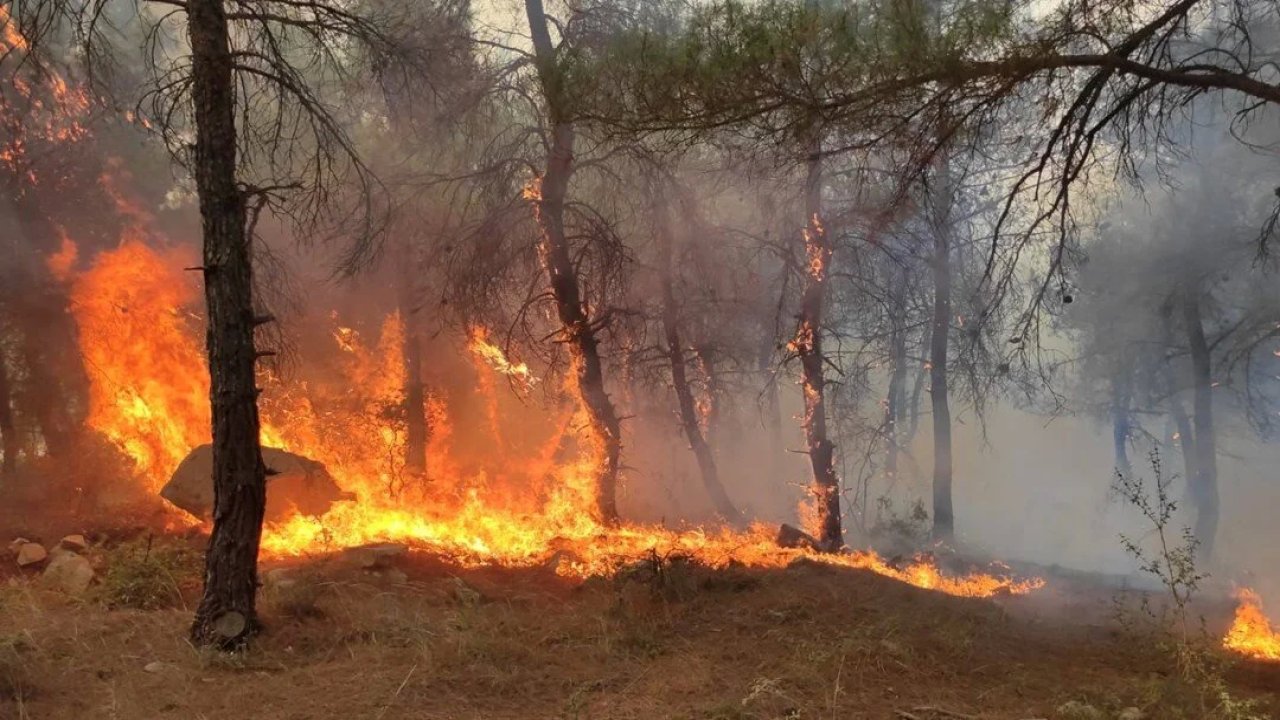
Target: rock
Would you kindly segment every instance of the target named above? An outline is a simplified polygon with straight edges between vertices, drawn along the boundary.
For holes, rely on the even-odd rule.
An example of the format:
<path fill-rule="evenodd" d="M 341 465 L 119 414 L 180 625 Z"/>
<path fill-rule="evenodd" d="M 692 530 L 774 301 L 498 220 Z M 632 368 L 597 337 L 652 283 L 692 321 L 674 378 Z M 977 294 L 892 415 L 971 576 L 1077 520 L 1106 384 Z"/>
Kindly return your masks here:
<path fill-rule="evenodd" d="M 42 582 L 49 586 L 71 595 L 79 595 L 86 591 L 94 578 L 95 574 L 93 569 L 88 560 L 69 551 L 65 551 L 53 558 L 43 573 Z"/>
<path fill-rule="evenodd" d="M 170 664 L 159 661 L 153 661 L 146 664 L 143 668 L 145 672 L 152 673 L 159 673 L 167 670 L 172 667 Z"/>
<path fill-rule="evenodd" d="M 1102 712 L 1090 704 L 1075 700 L 1071 700 L 1059 706 L 1056 711 L 1057 716 L 1065 720 L 1104 720 L 1104 716 Z"/>
<path fill-rule="evenodd" d="M 775 539 L 776 544 L 784 548 L 820 550 L 818 541 L 807 533 L 789 524 L 782 524 Z"/>
<path fill-rule="evenodd" d="M 278 449 L 263 447 L 262 452 L 265 463 L 274 474 L 268 474 L 266 520 L 278 523 L 298 514 L 316 516 L 325 514 L 335 502 L 355 499 L 354 494 L 343 492 L 322 464 L 302 456 Z M 160 492 L 161 497 L 194 516 L 206 519 L 211 519 L 213 500 L 212 473 L 212 445 L 201 445 L 193 450 L 179 465 L 168 482 Z"/>
<path fill-rule="evenodd" d="M 1131 706 L 1123 709 L 1117 717 L 1117 720 L 1145 720 L 1146 716 L 1144 712 L 1140 708 Z"/>
<path fill-rule="evenodd" d="M 59 547 L 64 549 L 73 551 L 78 553 L 88 549 L 88 542 L 83 534 L 72 534 L 64 537 L 59 543 Z"/>
<path fill-rule="evenodd" d="M 42 545 L 33 542 L 29 542 L 22 545 L 17 552 L 17 564 L 21 567 L 28 567 L 33 566 L 45 561 L 48 557 L 48 553 Z"/>
<path fill-rule="evenodd" d="M 373 570 L 391 567 L 397 559 L 404 556 L 408 549 L 406 545 L 395 543 L 387 543 L 375 545 L 368 545 L 348 549 L 345 554 L 347 558 L 357 566 L 367 570 Z"/>
<path fill-rule="evenodd" d="M 23 546 L 31 542 L 31 541 L 25 538 L 19 537 L 13 540 L 8 546 L 9 553 L 16 557 Z"/>

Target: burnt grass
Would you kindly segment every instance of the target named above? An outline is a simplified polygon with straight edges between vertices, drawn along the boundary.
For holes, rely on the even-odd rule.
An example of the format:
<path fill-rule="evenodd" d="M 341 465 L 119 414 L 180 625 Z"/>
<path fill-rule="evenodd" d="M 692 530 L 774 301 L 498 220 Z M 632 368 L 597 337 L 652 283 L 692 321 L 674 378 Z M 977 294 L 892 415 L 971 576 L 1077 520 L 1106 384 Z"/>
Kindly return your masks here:
<path fill-rule="evenodd" d="M 1076 581 L 1055 582 L 1035 596 L 976 600 L 941 596 L 866 572 L 802 563 L 780 570 L 712 569 L 680 561 L 642 562 L 609 577 L 578 581 L 558 578 L 550 569 L 462 568 L 425 553 L 411 552 L 386 568 L 367 569 L 341 555 L 265 565 L 260 607 L 267 630 L 245 654 L 224 655 L 195 649 L 185 640 L 198 587 L 198 553 L 172 552 L 194 564 L 166 607 L 142 610 L 102 602 L 102 587 L 80 599 L 44 590 L 32 577 L 11 573 L 0 585 L 0 718 L 241 718 L 302 720 L 326 718 L 675 718 L 691 720 L 777 718 L 1055 718 L 1066 701 L 1086 702 L 1110 719 L 1129 707 L 1143 708 L 1148 718 L 1203 718 L 1203 708 L 1170 687 L 1176 684 L 1167 655 L 1121 628 L 1111 617 L 1111 592 Z M 1280 666 L 1237 662 L 1225 675 L 1232 696 L 1257 699 L 1263 717 L 1276 717 Z M 155 540 L 188 549 L 198 538 L 169 538 Z M 117 549 L 103 547 L 95 564 L 108 565 Z"/>

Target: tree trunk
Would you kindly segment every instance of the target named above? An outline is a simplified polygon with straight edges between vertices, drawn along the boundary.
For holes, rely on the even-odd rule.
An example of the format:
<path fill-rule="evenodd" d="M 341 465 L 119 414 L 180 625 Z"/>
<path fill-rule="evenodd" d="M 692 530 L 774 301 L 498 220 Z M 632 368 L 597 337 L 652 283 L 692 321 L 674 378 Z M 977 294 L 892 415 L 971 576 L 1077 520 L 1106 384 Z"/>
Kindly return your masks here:
<path fill-rule="evenodd" d="M 69 300 L 65 285 L 53 276 L 46 263 L 46 258 L 59 247 L 60 235 L 58 229 L 27 187 L 13 202 L 14 213 L 27 243 L 12 259 L 20 286 L 6 289 L 13 307 L 13 315 L 22 338 L 19 348 L 27 379 L 21 402 L 35 420 L 48 454 L 54 457 L 66 457 L 73 452 L 87 406 L 88 381 L 78 341 L 76 324 L 68 308 Z"/>
<path fill-rule="evenodd" d="M 258 552 L 265 505 L 265 468 L 259 444 L 259 420 L 256 402 L 254 326 L 250 240 L 246 232 L 245 201 L 236 184 L 237 141 L 234 117 L 235 101 L 227 21 L 222 0 L 188 0 L 188 30 L 192 54 L 192 93 L 196 126 L 194 172 L 202 220 L 203 264 L 207 310 L 207 347 L 211 385 L 214 508 L 213 527 L 206 556 L 204 590 L 191 631 L 194 643 L 228 649 L 242 646 L 258 628 L 255 603 Z"/>
<path fill-rule="evenodd" d="M 949 210 L 950 199 L 947 193 L 941 193 L 933 199 L 936 204 L 935 211 L 939 219 L 933 223 L 934 247 L 933 267 L 934 283 L 934 303 L 930 344 L 930 384 L 934 446 L 933 511 L 934 515 L 933 534 L 935 539 L 949 541 L 954 535 L 954 519 L 952 499 L 953 466 L 952 461 L 952 432 L 948 383 L 948 354 L 950 319 L 952 314 Z"/>
<path fill-rule="evenodd" d="M 1192 363 L 1194 395 L 1193 407 L 1195 474 L 1189 480 L 1193 498 L 1197 508 L 1197 514 L 1194 531 L 1200 543 L 1200 554 L 1205 560 L 1212 557 L 1219 519 L 1219 497 L 1216 458 L 1216 438 L 1213 424 L 1211 362 L 1210 353 L 1204 331 L 1199 297 L 1196 289 L 1187 289 L 1182 298 L 1183 316 Z"/>
<path fill-rule="evenodd" d="M 1128 450 L 1128 442 L 1131 431 L 1131 425 L 1129 407 L 1130 401 L 1129 378 L 1120 379 L 1112 378 L 1112 400 L 1111 413 L 1113 425 L 1113 446 L 1116 471 L 1127 476 L 1131 471 L 1131 464 L 1127 454 Z"/>
<path fill-rule="evenodd" d="M 1189 484 L 1194 482 L 1197 475 L 1194 443 L 1195 435 L 1191 422 L 1180 399 L 1175 396 L 1170 399 L 1170 411 L 1178 436 L 1178 442 L 1184 465 L 1184 476 Z"/>
<path fill-rule="evenodd" d="M 839 481 L 834 468 L 834 444 L 828 439 L 825 400 L 825 360 L 822 349 L 822 328 L 832 244 L 822 220 L 822 184 L 823 166 L 820 137 L 815 136 L 809 148 L 805 189 L 806 225 L 801 234 L 805 261 L 798 328 L 790 347 L 801 360 L 804 409 L 803 426 L 813 479 L 812 491 L 817 509 L 817 541 L 827 551 L 837 551 L 843 544 Z"/>
<path fill-rule="evenodd" d="M 525 6 L 533 42 L 539 79 L 549 115 L 551 138 L 545 173 L 530 193 L 542 237 L 541 258 L 547 272 L 562 329 L 561 336 L 572 356 L 577 391 L 589 419 L 590 429 L 599 454 L 596 474 L 598 519 L 607 524 L 617 523 L 616 487 L 621 449 L 621 427 L 616 411 L 606 391 L 596 332 L 582 300 L 579 280 L 564 228 L 564 210 L 568 185 L 573 169 L 574 129 L 562 113 L 563 87 L 541 0 L 526 0 Z"/>
<path fill-rule="evenodd" d="M 402 291 L 403 296 L 399 305 L 404 331 L 403 355 L 404 371 L 404 399 L 406 416 L 405 467 L 412 475 L 421 476 L 426 470 L 427 444 L 430 430 L 425 405 L 426 398 L 425 387 L 422 377 L 421 338 L 419 318 L 413 307 L 409 289 L 409 282 L 406 278 Z"/>
<path fill-rule="evenodd" d="M 12 387 L 9 380 L 8 369 L 3 357 L 0 357 L 0 447 L 3 453 L 3 457 L 0 461 L 0 474 L 7 476 L 12 475 L 16 467 L 16 461 L 20 446 L 20 441 L 15 427 L 12 406 Z"/>
<path fill-rule="evenodd" d="M 889 483 L 895 482 L 898 476 L 900 447 L 898 428 L 898 423 L 902 415 L 906 397 L 905 389 L 907 370 L 905 317 L 906 272 L 905 267 L 900 275 L 898 286 L 892 290 L 890 296 L 891 308 L 890 359 L 890 378 L 884 410 L 883 426 L 886 447 L 885 476 Z"/>
<path fill-rule="evenodd" d="M 742 517 L 729 497 L 719 478 L 718 471 L 711 448 L 703 435 L 694 397 L 687 378 L 687 369 L 680 335 L 679 320 L 672 279 L 672 240 L 670 228 L 664 215 L 665 207 L 654 207 L 658 225 L 657 238 L 661 267 L 660 277 L 662 300 L 662 322 L 674 389 L 683 430 L 698 464 L 704 486 L 719 515 L 730 522 L 737 522 Z"/>

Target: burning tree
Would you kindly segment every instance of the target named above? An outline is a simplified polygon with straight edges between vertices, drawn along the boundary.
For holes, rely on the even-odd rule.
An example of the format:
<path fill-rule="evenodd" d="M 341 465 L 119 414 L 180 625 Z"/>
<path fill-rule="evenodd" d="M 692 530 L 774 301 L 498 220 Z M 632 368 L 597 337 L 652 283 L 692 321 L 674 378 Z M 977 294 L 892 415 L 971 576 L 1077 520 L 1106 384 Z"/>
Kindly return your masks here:
<path fill-rule="evenodd" d="M 104 30 L 118 20 L 143 30 L 145 50 L 153 70 L 151 90 L 143 102 L 155 127 L 193 177 L 202 220 L 203 256 L 199 271 L 204 274 L 214 467 L 214 524 L 206 560 L 205 591 L 191 632 L 196 643 L 238 647 L 258 629 L 255 608 L 258 548 L 264 510 L 266 470 L 259 445 L 257 360 L 274 353 L 256 348 L 255 330 L 272 320 L 255 293 L 253 245 L 258 218 L 264 210 L 293 218 L 305 232 L 318 232 L 344 217 L 342 194 L 354 188 L 360 211 L 341 228 L 355 239 L 344 254 L 344 266 L 354 269 L 371 256 L 379 230 L 373 182 L 323 95 L 327 83 L 350 75 L 351 68 L 340 61 L 335 40 L 371 47 L 380 58 L 396 55 L 378 17 L 361 14 L 341 3 L 233 2 L 214 0 L 154 3 L 164 9 L 158 16 L 103 0 L 82 4 L 51 1 L 18 3 L 9 29 L 32 46 L 70 27 L 79 35 L 92 69 L 103 69 L 112 45 Z"/>
<path fill-rule="evenodd" d="M 534 45 L 534 60 L 548 124 L 549 143 L 544 170 L 527 188 L 526 197 L 532 204 L 542 237 L 540 251 L 561 326 L 562 340 L 569 348 L 572 359 L 575 389 L 588 416 L 598 453 L 597 491 L 599 519 L 610 524 L 618 521 L 616 490 L 622 444 L 620 420 L 606 390 L 597 334 L 607 317 L 592 317 L 582 294 L 578 275 L 565 229 L 565 207 L 570 180 L 573 174 L 575 130 L 569 117 L 567 87 L 548 28 L 548 21 L 541 0 L 525 0 L 525 8 Z"/>

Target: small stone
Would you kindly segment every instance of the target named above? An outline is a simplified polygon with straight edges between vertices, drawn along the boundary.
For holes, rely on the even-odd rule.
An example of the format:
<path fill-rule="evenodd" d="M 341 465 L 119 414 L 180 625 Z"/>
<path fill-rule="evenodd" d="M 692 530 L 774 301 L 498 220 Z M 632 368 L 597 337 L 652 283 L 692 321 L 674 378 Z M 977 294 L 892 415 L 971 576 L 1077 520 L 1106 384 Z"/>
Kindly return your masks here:
<path fill-rule="evenodd" d="M 159 661 L 152 661 L 144 666 L 144 671 L 150 673 L 159 673 L 164 671 L 171 667 L 170 664 Z"/>
<path fill-rule="evenodd" d="M 69 551 L 64 551 L 53 558 L 43 573 L 42 580 L 45 584 L 71 595 L 79 595 L 86 591 L 96 575 L 88 560 Z"/>
<path fill-rule="evenodd" d="M 82 552 L 88 548 L 88 542 L 84 535 L 80 534 L 71 534 L 62 538 L 58 547 L 78 553 Z"/>
<path fill-rule="evenodd" d="M 1117 716 L 1118 720 L 1145 720 L 1146 716 L 1143 710 L 1137 707 L 1131 706 L 1123 709 Z"/>
<path fill-rule="evenodd" d="M 45 561 L 48 557 L 48 553 L 44 547 L 38 543 L 28 542 L 20 547 L 17 553 L 17 564 L 21 567 L 28 567 L 33 566 Z"/>
<path fill-rule="evenodd" d="M 29 544 L 31 541 L 25 538 L 19 537 L 13 540 L 8 546 L 8 550 L 12 555 L 16 556 L 24 545 Z"/>

